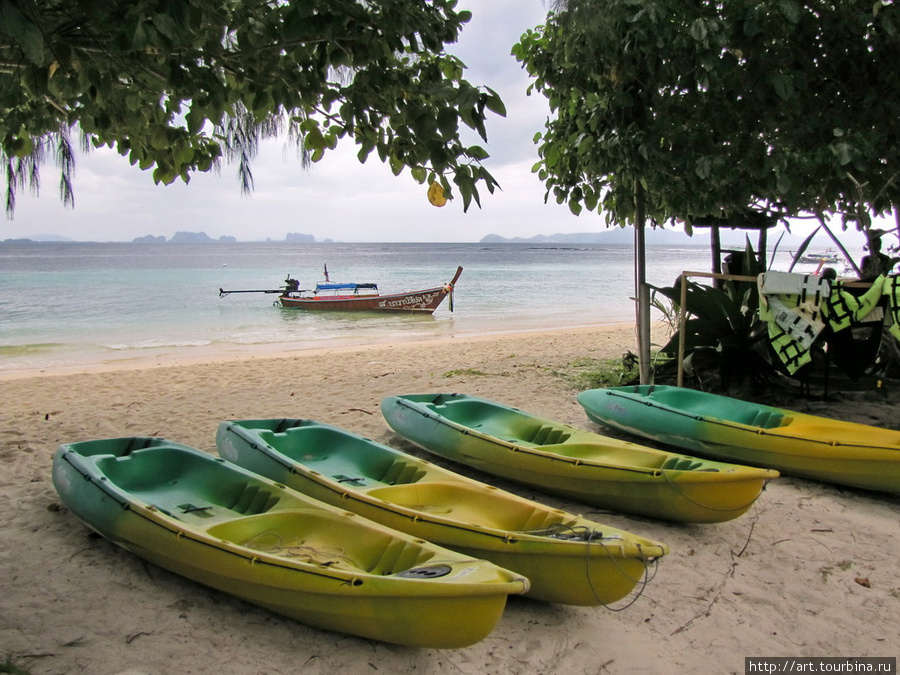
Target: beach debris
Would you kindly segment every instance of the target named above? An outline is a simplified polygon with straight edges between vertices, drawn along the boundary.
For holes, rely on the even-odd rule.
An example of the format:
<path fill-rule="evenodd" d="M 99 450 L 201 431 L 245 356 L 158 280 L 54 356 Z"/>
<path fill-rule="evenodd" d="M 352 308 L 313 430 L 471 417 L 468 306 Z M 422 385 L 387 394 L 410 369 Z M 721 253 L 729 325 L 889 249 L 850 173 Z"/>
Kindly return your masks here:
<path fill-rule="evenodd" d="M 866 577 L 855 577 L 854 581 L 861 586 L 868 588 L 872 587 L 870 580 Z"/>

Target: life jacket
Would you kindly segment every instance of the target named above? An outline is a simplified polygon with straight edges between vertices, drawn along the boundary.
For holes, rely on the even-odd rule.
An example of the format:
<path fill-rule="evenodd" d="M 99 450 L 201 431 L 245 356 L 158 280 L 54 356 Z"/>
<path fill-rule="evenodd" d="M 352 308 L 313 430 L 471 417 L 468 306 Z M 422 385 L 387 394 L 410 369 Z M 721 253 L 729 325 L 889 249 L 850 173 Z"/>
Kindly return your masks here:
<path fill-rule="evenodd" d="M 872 283 L 872 287 L 859 297 L 845 290 L 840 282 L 836 282 L 832 292 L 825 301 L 823 313 L 833 331 L 838 332 L 864 319 L 875 310 L 882 296 L 885 277 L 879 276 Z"/>
<path fill-rule="evenodd" d="M 791 375 L 811 360 L 810 349 L 826 325 L 822 319 L 822 304 L 831 292 L 828 280 L 818 276 L 771 271 L 759 275 L 757 279 L 760 300 L 759 307 L 759 318 L 767 324 L 769 339 L 776 353 Z"/>
<path fill-rule="evenodd" d="M 900 341 L 900 277 L 879 277 L 872 282 L 872 287 L 860 296 L 852 294 L 838 280 L 832 285 L 820 277 L 779 272 L 768 272 L 759 276 L 760 301 L 759 318 L 767 324 L 769 338 L 773 348 L 790 375 L 811 361 L 810 349 L 825 327 L 837 332 L 868 318 L 878 320 L 881 315 L 874 314 L 883 295 L 887 295 L 892 321 L 891 332 Z"/>
<path fill-rule="evenodd" d="M 890 324 L 889 331 L 896 339 L 900 340 L 900 277 L 894 276 L 889 276 L 884 278 L 882 290 L 888 301 L 887 304 L 888 315 L 890 319 Z"/>

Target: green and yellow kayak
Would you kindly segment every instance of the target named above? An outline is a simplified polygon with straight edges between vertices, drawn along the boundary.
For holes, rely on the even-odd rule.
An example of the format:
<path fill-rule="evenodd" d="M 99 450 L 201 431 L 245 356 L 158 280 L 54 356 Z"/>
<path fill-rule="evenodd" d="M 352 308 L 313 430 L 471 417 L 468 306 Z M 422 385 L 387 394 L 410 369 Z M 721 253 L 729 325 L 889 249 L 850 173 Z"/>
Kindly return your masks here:
<path fill-rule="evenodd" d="M 758 498 L 767 481 L 778 476 L 778 472 L 703 460 L 649 448 L 541 418 L 501 404 L 463 394 L 425 394 L 387 397 L 380 403 L 384 417 L 394 431 L 430 452 L 492 474 L 562 496 L 611 510 L 674 521 L 707 523 L 727 521 L 745 513 Z"/>
<path fill-rule="evenodd" d="M 530 596 L 545 601 L 578 605 L 610 604 L 626 596 L 647 576 L 647 568 L 668 550 L 663 544 L 510 494 L 339 428 L 309 420 L 291 419 L 226 421 L 219 425 L 216 442 L 220 456 L 322 501 L 351 511 L 387 526 L 478 558 L 484 558 L 527 577 L 531 583 Z"/>
<path fill-rule="evenodd" d="M 900 494 L 900 432 L 856 423 L 845 422 L 684 388 L 648 385 L 589 390 L 578 395 L 578 400 L 591 420 L 606 426 L 715 458 L 775 469 L 786 474 L 850 486 Z"/>
<path fill-rule="evenodd" d="M 331 507 L 206 453 L 161 438 L 133 437 L 62 444 L 53 457 L 53 482 L 61 498 L 74 515 L 109 540 L 159 566 L 312 626 L 415 647 L 454 648 L 469 646 L 488 635 L 502 615 L 508 595 L 527 592 L 529 582 L 518 574 L 403 534 L 343 510 Z"/>

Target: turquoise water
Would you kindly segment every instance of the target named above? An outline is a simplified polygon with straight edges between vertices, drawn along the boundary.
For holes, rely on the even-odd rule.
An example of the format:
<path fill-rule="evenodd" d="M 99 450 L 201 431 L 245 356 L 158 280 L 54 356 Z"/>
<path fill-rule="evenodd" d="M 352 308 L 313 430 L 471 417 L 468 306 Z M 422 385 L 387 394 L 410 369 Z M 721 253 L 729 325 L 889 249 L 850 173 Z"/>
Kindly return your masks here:
<path fill-rule="evenodd" d="M 64 243 L 24 243 L 0 242 L 0 372 L 84 365 L 167 354 L 189 357 L 210 352 L 236 352 L 256 346 L 289 349 L 601 324 L 633 320 L 633 258 L 631 246 L 502 244 L 346 244 L 229 243 L 196 244 Z M 457 266 L 465 267 L 456 288 L 453 313 L 446 300 L 433 316 L 304 312 L 273 307 L 274 294 L 234 294 L 220 299 L 218 290 L 278 288 L 289 274 L 307 288 L 322 280 L 323 265 L 327 265 L 332 281 L 376 282 L 383 293 L 428 288 L 449 282 Z M 709 248 L 702 245 L 677 248 L 649 247 L 648 282 L 669 286 L 682 270 L 709 270 Z"/>

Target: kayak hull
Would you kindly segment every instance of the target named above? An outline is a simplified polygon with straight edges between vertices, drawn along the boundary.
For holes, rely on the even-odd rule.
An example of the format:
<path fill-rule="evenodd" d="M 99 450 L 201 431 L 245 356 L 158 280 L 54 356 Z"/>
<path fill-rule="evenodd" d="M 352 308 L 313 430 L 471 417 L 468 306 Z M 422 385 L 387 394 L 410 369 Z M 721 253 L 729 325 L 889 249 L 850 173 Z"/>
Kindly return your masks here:
<path fill-rule="evenodd" d="M 646 577 L 649 567 L 668 551 L 665 545 L 505 492 L 339 428 L 309 420 L 275 419 L 222 422 L 216 435 L 219 454 L 236 463 L 322 501 L 349 510 L 390 527 L 511 569 L 531 580 L 529 596 L 544 601 L 577 605 L 608 605 L 630 594 Z"/>
<path fill-rule="evenodd" d="M 526 592 L 527 580 L 507 570 L 424 542 L 309 498 L 208 454 L 162 439 L 139 437 L 63 444 L 54 455 L 53 480 L 60 497 L 73 514 L 104 537 L 143 558 L 176 573 L 311 626 L 416 647 L 459 648 L 486 637 L 500 619 L 508 594 Z"/>
<path fill-rule="evenodd" d="M 382 414 L 395 432 L 429 451 L 462 464 L 557 495 L 610 510 L 679 522 L 720 523 L 737 517 L 749 510 L 769 480 L 778 476 L 777 472 L 696 459 L 584 431 L 494 402 L 459 394 L 425 394 L 389 397 L 382 400 Z"/>
<path fill-rule="evenodd" d="M 578 399 L 590 419 L 599 424 L 710 457 L 775 469 L 785 474 L 821 481 L 896 494 L 900 492 L 900 432 L 856 423 L 845 422 L 684 388 L 665 386 L 637 386 L 590 390 L 581 393 Z"/>

